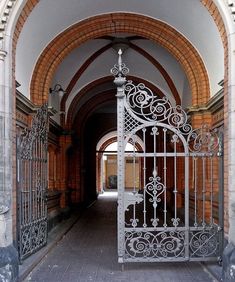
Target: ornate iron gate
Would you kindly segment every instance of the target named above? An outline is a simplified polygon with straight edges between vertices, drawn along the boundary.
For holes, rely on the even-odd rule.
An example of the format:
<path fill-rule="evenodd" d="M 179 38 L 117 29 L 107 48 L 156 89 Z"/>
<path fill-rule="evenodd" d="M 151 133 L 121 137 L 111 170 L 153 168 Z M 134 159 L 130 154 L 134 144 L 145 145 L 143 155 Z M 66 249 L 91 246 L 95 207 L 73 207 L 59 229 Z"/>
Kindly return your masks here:
<path fill-rule="evenodd" d="M 32 121 L 32 128 L 26 128 L 18 138 L 17 143 L 17 165 L 18 201 L 18 235 L 19 255 L 21 261 L 39 249 L 47 243 L 47 206 L 46 202 L 47 182 L 47 142 L 48 120 L 48 107 L 45 103 L 37 112 Z"/>
<path fill-rule="evenodd" d="M 122 62 L 120 50 L 119 52 L 119 61 L 111 71 L 115 76 L 115 82 L 117 86 L 118 136 L 118 254 L 120 263 L 129 262 L 180 261 L 197 260 L 202 261 L 220 259 L 223 247 L 223 182 L 222 133 L 210 129 L 205 125 L 198 129 L 193 129 L 187 119 L 187 115 L 179 105 L 173 106 L 166 97 L 159 97 L 143 84 L 135 85 L 132 81 L 127 82 L 125 76 L 129 71 Z M 135 180 L 130 190 L 125 188 L 125 164 L 127 159 L 132 159 L 133 171 L 136 175 L 135 167 L 138 161 L 141 165 L 143 171 L 133 177 L 137 180 L 140 176 L 141 189 L 137 189 Z M 136 147 L 136 136 L 142 139 L 144 144 L 143 152 L 134 149 L 132 153 L 125 153 L 125 145 L 130 142 Z"/>

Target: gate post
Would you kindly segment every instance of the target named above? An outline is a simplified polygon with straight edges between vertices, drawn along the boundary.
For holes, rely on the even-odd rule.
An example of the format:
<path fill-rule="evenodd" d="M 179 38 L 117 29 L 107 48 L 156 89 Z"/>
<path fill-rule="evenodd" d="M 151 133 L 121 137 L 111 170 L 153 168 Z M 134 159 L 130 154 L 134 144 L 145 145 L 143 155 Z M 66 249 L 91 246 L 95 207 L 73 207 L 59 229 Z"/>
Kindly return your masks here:
<path fill-rule="evenodd" d="M 118 262 L 123 264 L 124 248 L 124 211 L 124 205 L 123 207 L 124 199 L 124 151 L 125 151 L 124 144 L 124 117 L 123 119 L 124 111 L 124 99 L 125 95 L 124 92 L 126 80 L 125 76 L 129 71 L 128 69 L 122 61 L 121 55 L 123 54 L 121 48 L 118 52 L 119 57 L 118 60 L 118 64 L 115 64 L 113 68 L 112 67 L 111 72 L 115 77 L 114 82 L 117 87 L 117 95 L 116 93 L 117 101 L 117 132 L 118 150 L 117 154 L 118 184 L 117 182 L 118 190 L 118 211 L 117 215 L 118 227 Z"/>
<path fill-rule="evenodd" d="M 11 90 L 10 86 L 6 82 L 6 80 L 8 73 L 5 72 L 6 60 L 8 60 L 8 53 L 0 47 L 0 123 L 0 281 L 4 281 L 8 282 L 12 281 L 16 281 L 18 274 L 18 255 L 13 243 L 13 229 L 12 222 L 14 206 L 13 195 L 13 183 L 12 162 L 12 155 L 14 152 L 12 145 L 12 126 L 13 118 L 11 105 L 12 103 L 12 95 L 8 95 Z"/>

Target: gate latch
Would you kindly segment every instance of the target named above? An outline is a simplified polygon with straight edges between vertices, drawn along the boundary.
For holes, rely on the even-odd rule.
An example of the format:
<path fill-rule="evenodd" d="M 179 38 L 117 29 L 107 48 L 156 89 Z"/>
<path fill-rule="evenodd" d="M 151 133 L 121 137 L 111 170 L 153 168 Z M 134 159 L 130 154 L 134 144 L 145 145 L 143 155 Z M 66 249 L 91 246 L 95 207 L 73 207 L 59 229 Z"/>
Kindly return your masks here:
<path fill-rule="evenodd" d="M 124 192 L 124 210 L 129 211 L 128 206 L 141 203 L 143 200 L 143 195 L 136 192 L 137 193 Z"/>

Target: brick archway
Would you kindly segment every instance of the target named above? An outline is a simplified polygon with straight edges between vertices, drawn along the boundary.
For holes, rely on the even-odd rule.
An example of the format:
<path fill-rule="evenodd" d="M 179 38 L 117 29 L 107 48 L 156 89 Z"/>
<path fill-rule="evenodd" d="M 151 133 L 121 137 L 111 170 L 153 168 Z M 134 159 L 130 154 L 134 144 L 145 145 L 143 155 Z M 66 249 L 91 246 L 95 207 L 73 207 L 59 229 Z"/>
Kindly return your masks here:
<path fill-rule="evenodd" d="M 38 60 L 32 77 L 31 86 L 31 100 L 36 104 L 40 104 L 47 99 L 49 89 L 54 72 L 65 56 L 71 52 L 72 50 L 88 40 L 109 34 L 118 33 L 130 33 L 139 35 L 152 40 L 166 49 L 180 62 L 188 78 L 190 84 L 192 95 L 192 105 L 197 105 L 206 103 L 210 97 L 209 88 L 209 81 L 206 69 L 200 56 L 196 50 L 186 38 L 176 30 L 167 24 L 163 22 L 141 15 L 126 13 L 115 13 L 96 16 L 82 21 L 72 26 L 57 36 L 45 49 Z"/>

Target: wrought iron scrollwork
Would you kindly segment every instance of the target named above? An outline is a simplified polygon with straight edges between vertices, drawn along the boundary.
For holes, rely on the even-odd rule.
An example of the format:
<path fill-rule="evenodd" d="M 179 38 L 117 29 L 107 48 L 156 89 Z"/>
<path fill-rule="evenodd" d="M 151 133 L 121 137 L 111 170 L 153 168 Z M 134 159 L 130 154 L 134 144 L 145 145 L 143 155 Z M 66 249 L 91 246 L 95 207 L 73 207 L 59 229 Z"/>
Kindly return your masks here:
<path fill-rule="evenodd" d="M 35 116 L 32 121 L 32 124 L 31 128 L 25 128 L 21 134 L 20 146 L 19 151 L 20 149 L 21 158 L 24 159 L 28 159 L 32 157 L 31 155 L 32 151 L 32 147 L 35 140 L 39 138 L 40 139 L 42 144 L 46 146 L 47 144 L 48 119 L 48 105 L 49 104 L 45 103 L 37 111 Z"/>
<path fill-rule="evenodd" d="M 217 129 L 215 129 L 211 130 L 209 126 L 206 124 L 202 124 L 201 128 L 192 130 L 188 133 L 187 140 L 188 145 L 189 143 L 189 147 L 190 151 L 195 152 L 200 152 L 211 153 L 216 152 L 219 148 L 219 138 L 218 134 Z"/>
<path fill-rule="evenodd" d="M 40 107 L 33 118 L 31 128 L 27 128 L 24 130 L 19 138 L 17 153 L 18 175 L 19 173 L 18 181 L 19 203 L 18 201 L 19 219 L 19 256 L 21 260 L 23 260 L 46 244 L 47 240 L 47 207 L 45 195 L 47 188 L 47 142 L 48 120 L 48 106 L 47 103 Z"/>
<path fill-rule="evenodd" d="M 154 175 L 149 178 L 149 182 L 146 185 L 144 189 L 145 189 L 146 193 L 150 196 L 149 201 L 152 204 L 154 211 L 156 211 L 159 202 L 161 202 L 161 194 L 164 193 L 164 192 L 166 188 L 160 181 L 161 181 L 161 179 L 157 174 L 156 168 L 155 170 L 154 168 L 153 174 Z M 155 216 L 153 217 L 155 218 L 151 218 L 152 225 L 153 227 L 157 227 L 158 226 L 159 218 L 158 218 Z M 154 213 L 154 215 L 157 214 L 155 213 Z"/>
<path fill-rule="evenodd" d="M 207 124 L 203 124 L 200 129 L 193 129 L 191 125 L 188 122 L 187 114 L 180 105 L 172 106 L 168 98 L 166 97 L 160 98 L 142 83 L 135 85 L 132 81 L 128 81 L 125 86 L 126 107 L 127 111 L 125 114 L 126 124 L 126 132 L 129 132 L 136 128 L 142 124 L 146 124 L 148 122 L 164 123 L 170 126 L 186 139 L 190 152 L 203 152 L 208 153 L 217 152 L 219 145 L 219 138 L 217 129 L 211 130 Z"/>
<path fill-rule="evenodd" d="M 218 256 L 218 247 L 220 242 L 219 238 L 219 234 L 217 229 L 215 225 L 215 228 L 206 229 L 195 231 L 190 232 L 191 237 L 190 240 L 189 247 L 190 245 L 190 251 L 191 257 L 201 257 Z"/>
<path fill-rule="evenodd" d="M 146 258 L 150 259 L 169 258 L 182 257 L 184 256 L 185 246 L 184 242 L 185 240 L 185 233 L 182 231 L 161 231 L 157 232 L 149 231 L 142 231 L 130 230 L 125 233 L 126 258 L 126 259 L 130 258 L 135 259 Z"/>
<path fill-rule="evenodd" d="M 136 85 L 131 81 L 126 81 L 125 74 L 125 69 L 119 52 L 119 62 L 112 71 L 116 78 L 122 78 L 120 84 L 116 83 L 118 87 L 118 155 L 119 159 L 118 176 L 118 192 L 119 196 L 118 217 L 118 228 L 119 236 L 118 240 L 119 262 L 147 261 L 214 260 L 221 256 L 222 249 L 219 245 L 223 244 L 223 211 L 221 207 L 221 200 L 218 196 L 220 191 L 220 179 L 215 179 L 214 169 L 221 174 L 222 138 L 216 129 L 211 129 L 206 123 L 198 129 L 193 128 L 188 119 L 187 114 L 180 105 L 172 105 L 168 97 L 160 97 L 142 83 Z M 133 160 L 133 185 L 125 189 L 125 161 L 126 155 Z M 140 153 L 137 149 L 125 154 L 125 144 L 131 141 L 135 144 L 135 135 L 144 142 Z M 139 172 L 138 177 L 142 179 L 140 186 L 136 187 L 136 177 Z M 127 190 L 132 192 L 130 198 L 126 198 Z M 136 165 L 137 159 L 141 166 Z"/>
<path fill-rule="evenodd" d="M 132 81 L 128 81 L 125 86 L 126 101 L 128 106 L 135 115 L 141 119 L 147 121 L 161 121 L 165 120 L 165 114 L 170 105 L 169 101 L 166 97 L 160 98 L 153 93 L 152 90 L 147 87 L 142 83 L 135 85 Z"/>

